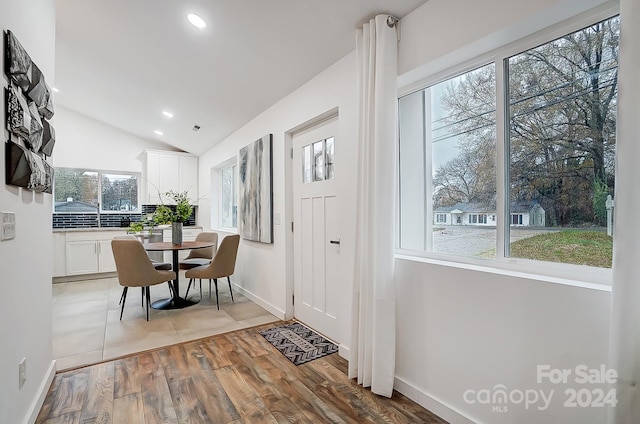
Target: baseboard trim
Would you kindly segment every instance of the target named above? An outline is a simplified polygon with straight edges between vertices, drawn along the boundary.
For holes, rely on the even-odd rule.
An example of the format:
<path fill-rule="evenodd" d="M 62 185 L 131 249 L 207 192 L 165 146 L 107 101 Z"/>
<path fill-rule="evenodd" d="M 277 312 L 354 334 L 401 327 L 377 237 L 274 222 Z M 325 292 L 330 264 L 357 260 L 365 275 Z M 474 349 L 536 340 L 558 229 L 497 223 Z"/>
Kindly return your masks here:
<path fill-rule="evenodd" d="M 263 299 L 257 296 L 243 288 L 244 287 L 239 286 L 232 281 L 232 285 L 234 289 L 239 292 L 250 300 L 257 304 L 281 320 L 285 321 L 285 311 L 279 309 L 274 306 Z"/>
<path fill-rule="evenodd" d="M 349 358 L 349 347 L 345 346 L 344 344 L 340 344 L 338 354 L 339 352 L 339 356 L 347 360 L 348 362 Z"/>
<path fill-rule="evenodd" d="M 447 404 L 443 402 L 412 384 L 396 376 L 394 384 L 394 389 L 451 424 L 479 424 L 480 422 L 469 417 Z"/>
<path fill-rule="evenodd" d="M 38 390 L 38 395 L 34 399 L 30 407 L 27 415 L 24 421 L 25 424 L 34 424 L 43 405 L 56 372 L 56 361 L 53 359 L 42 382 Z"/>

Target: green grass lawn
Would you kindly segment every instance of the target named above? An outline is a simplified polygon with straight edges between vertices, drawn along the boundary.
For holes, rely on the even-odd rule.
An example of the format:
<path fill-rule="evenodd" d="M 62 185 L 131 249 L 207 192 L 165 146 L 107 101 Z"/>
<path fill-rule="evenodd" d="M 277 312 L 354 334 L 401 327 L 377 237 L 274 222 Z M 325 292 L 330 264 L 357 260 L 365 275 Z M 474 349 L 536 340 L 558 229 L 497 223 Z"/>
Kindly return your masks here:
<path fill-rule="evenodd" d="M 512 257 L 554 262 L 567 263 L 610 268 L 612 261 L 612 238 L 604 232 L 596 231 L 561 231 L 552 233 L 541 234 L 512 243 L 510 248 Z"/>

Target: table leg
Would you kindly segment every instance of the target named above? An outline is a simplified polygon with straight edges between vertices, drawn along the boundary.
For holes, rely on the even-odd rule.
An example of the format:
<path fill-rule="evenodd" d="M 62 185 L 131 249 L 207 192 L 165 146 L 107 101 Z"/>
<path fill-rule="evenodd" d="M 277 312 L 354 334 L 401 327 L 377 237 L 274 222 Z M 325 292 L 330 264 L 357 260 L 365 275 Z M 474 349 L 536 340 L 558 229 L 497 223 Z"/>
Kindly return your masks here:
<path fill-rule="evenodd" d="M 172 252 L 173 269 L 176 274 L 176 277 L 173 281 L 173 297 L 168 299 L 159 300 L 151 304 L 152 308 L 161 310 L 180 309 L 197 304 L 198 300 L 194 301 L 182 298 L 179 295 L 179 259 L 178 250 L 174 249 Z"/>

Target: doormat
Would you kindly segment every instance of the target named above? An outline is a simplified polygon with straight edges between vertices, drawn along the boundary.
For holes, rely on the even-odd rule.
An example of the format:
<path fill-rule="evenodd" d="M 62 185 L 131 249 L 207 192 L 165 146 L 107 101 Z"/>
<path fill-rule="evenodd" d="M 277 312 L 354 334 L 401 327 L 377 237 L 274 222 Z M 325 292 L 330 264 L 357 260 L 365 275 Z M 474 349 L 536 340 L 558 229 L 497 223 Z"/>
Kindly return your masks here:
<path fill-rule="evenodd" d="M 315 332 L 299 323 L 290 324 L 262 331 L 260 333 L 263 337 L 291 361 L 294 365 L 300 365 L 336 352 L 338 351 L 338 346 Z"/>

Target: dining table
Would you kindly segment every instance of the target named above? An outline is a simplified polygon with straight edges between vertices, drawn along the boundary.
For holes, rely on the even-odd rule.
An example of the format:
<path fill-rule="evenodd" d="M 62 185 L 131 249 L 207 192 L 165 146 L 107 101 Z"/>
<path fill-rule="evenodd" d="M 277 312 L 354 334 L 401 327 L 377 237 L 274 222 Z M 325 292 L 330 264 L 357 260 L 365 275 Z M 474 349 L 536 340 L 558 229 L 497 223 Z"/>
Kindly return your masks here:
<path fill-rule="evenodd" d="M 190 250 L 211 247 L 217 243 L 198 241 L 183 241 L 182 244 L 174 244 L 171 242 L 153 242 L 143 243 L 145 250 L 150 252 L 155 251 L 172 251 L 172 268 L 176 275 L 176 277 L 173 281 L 172 297 L 156 301 L 151 304 L 151 308 L 163 310 L 180 309 L 196 304 L 200 300 L 191 300 L 180 297 L 179 293 L 179 250 Z"/>

